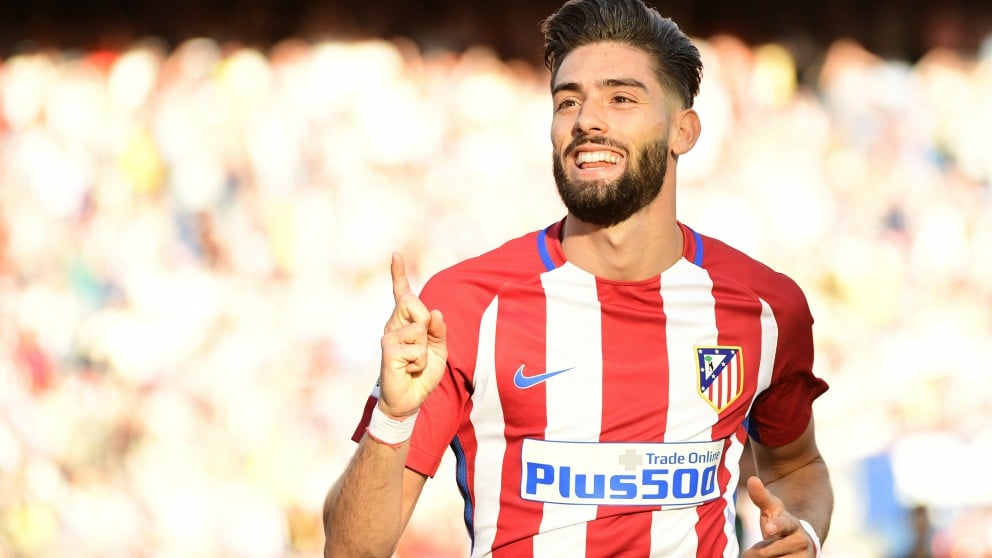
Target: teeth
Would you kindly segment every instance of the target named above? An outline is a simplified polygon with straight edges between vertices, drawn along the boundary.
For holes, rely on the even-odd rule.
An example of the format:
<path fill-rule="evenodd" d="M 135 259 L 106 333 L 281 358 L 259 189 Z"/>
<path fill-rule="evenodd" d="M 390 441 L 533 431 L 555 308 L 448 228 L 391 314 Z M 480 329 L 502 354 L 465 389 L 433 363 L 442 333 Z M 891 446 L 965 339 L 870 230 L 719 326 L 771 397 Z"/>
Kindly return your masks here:
<path fill-rule="evenodd" d="M 594 152 L 580 152 L 577 156 L 576 160 L 577 164 L 591 163 L 596 162 L 607 162 L 615 164 L 620 162 L 621 158 L 618 154 L 610 151 L 596 151 Z"/>

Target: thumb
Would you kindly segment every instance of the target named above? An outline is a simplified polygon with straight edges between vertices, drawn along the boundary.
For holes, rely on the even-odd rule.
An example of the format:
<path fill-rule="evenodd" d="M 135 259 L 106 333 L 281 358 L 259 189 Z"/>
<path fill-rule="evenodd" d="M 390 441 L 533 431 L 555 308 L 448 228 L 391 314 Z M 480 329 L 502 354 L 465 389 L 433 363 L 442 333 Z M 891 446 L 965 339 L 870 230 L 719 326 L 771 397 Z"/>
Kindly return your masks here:
<path fill-rule="evenodd" d="M 759 521 L 763 537 L 774 536 L 780 532 L 780 527 L 775 520 L 781 515 L 784 510 L 784 505 L 781 499 L 771 493 L 760 479 L 756 476 L 751 476 L 747 482 L 748 494 L 751 500 L 760 510 L 760 517 Z"/>
<path fill-rule="evenodd" d="M 442 313 L 438 310 L 432 310 L 430 313 L 430 319 L 427 330 L 428 340 L 429 345 L 436 349 L 446 349 L 446 325 Z"/>

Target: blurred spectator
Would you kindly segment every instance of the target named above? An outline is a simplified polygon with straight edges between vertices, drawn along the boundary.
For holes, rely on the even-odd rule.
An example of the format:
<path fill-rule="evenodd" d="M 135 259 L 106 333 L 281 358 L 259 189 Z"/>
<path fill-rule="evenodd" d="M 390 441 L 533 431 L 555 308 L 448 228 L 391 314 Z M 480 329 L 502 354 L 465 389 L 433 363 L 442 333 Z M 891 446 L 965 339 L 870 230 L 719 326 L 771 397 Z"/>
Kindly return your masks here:
<path fill-rule="evenodd" d="M 424 53 L 408 41 L 283 41 L 268 51 L 198 37 L 171 48 L 149 39 L 117 51 L 36 51 L 0 59 L 0 457 L 0 556 L 319 556 L 322 543 L 319 514 L 324 493 L 351 453 L 349 437 L 375 375 L 382 322 L 389 313 L 388 256 L 394 248 L 405 252 L 414 281 L 506 238 L 560 218 L 562 214 L 549 171 L 547 78 L 543 69 L 501 59 L 486 47 Z M 817 321 L 818 370 L 834 387 L 818 408 L 820 445 L 834 472 L 838 508 L 824 556 L 891 556 L 915 534 L 911 556 L 992 556 L 992 481 L 974 472 L 992 467 L 992 381 L 982 357 L 992 345 L 992 151 L 984 133 L 992 127 L 992 45 L 975 56 L 936 48 L 915 64 L 880 58 L 852 41 L 836 42 L 809 71 L 781 44 L 750 46 L 727 34 L 701 41 L 706 72 L 698 105 L 705 133 L 685 160 L 684 218 L 702 232 L 718 235 L 795 276 L 807 292 Z M 399 556 L 459 556 L 467 549 L 456 487 L 430 482 Z M 885 482 L 893 506 L 915 518 L 898 533 L 872 531 L 868 486 Z M 892 457 L 887 474 L 865 465 L 880 454 Z M 749 502 L 741 501 L 742 530 L 754 529 Z"/>

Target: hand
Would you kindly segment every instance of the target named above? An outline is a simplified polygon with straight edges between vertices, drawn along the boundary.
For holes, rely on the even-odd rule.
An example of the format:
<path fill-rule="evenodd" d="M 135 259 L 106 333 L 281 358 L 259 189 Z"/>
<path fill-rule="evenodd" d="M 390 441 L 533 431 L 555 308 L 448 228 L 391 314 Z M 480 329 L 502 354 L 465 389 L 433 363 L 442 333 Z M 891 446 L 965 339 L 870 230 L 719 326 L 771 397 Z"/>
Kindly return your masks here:
<path fill-rule="evenodd" d="M 782 500 L 770 492 L 758 477 L 752 475 L 747 482 L 748 493 L 752 501 L 760 510 L 759 524 L 763 540 L 744 552 L 743 558 L 797 557 L 810 558 L 815 557 L 815 548 L 812 541 L 800 524 L 798 519 L 785 509 Z"/>
<path fill-rule="evenodd" d="M 399 420 L 416 413 L 428 395 L 438 384 L 445 368 L 447 356 L 446 327 L 441 312 L 437 310 L 429 311 L 416 294 L 411 290 L 402 256 L 395 251 L 392 256 L 391 270 L 395 308 L 384 329 L 384 334 L 381 340 L 382 352 L 379 407 L 386 414 Z"/>

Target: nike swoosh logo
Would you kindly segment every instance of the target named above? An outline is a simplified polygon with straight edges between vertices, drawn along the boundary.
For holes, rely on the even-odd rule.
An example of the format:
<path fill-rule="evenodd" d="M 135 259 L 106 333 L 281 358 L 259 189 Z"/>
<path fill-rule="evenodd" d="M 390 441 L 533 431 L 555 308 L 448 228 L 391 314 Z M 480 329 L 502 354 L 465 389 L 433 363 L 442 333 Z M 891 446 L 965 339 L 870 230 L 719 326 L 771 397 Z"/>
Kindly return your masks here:
<path fill-rule="evenodd" d="M 520 389 L 527 389 L 544 382 L 549 379 L 560 374 L 567 372 L 573 369 L 575 367 L 529 376 L 525 376 L 524 371 L 525 365 L 521 365 L 514 374 L 514 385 Z"/>

